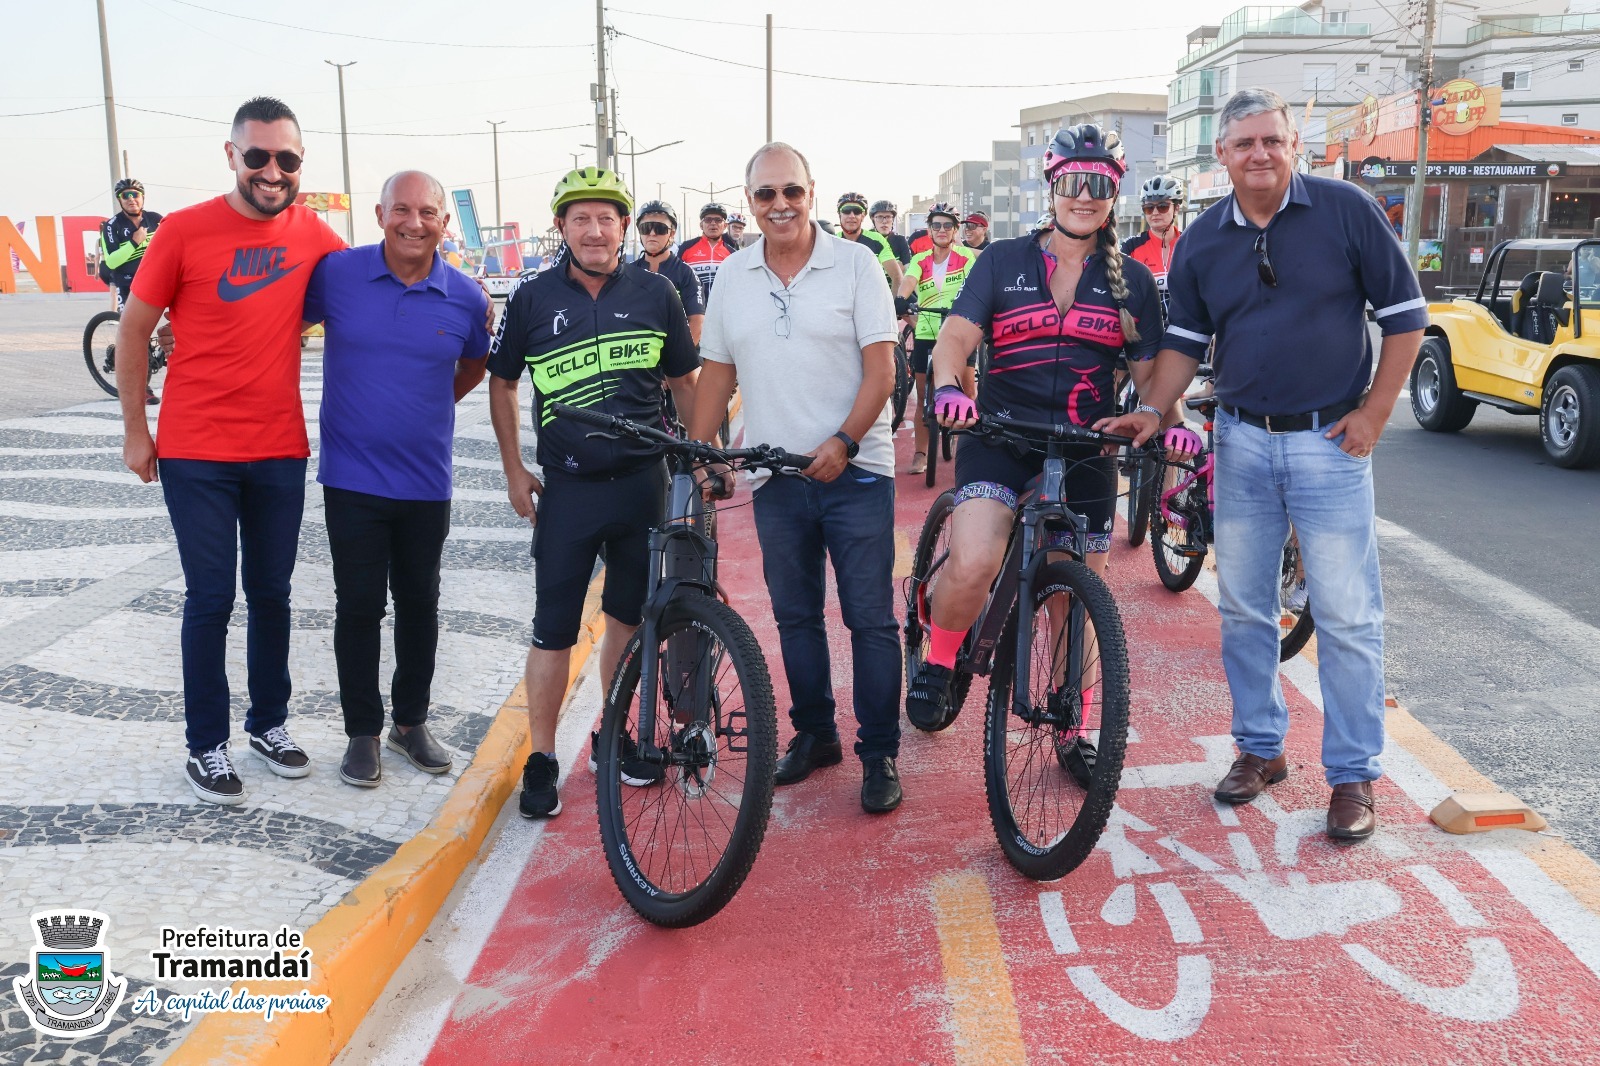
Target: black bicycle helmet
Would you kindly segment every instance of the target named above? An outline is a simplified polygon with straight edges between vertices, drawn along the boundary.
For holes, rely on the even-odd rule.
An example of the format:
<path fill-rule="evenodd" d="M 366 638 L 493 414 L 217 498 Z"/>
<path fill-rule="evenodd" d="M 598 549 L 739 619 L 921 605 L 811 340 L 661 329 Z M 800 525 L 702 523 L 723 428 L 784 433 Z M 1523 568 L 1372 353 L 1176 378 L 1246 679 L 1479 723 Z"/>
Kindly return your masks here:
<path fill-rule="evenodd" d="M 678 226 L 678 220 L 675 211 L 670 204 L 662 200 L 652 200 L 646 202 L 638 207 L 634 216 L 636 220 L 641 219 L 648 214 L 665 214 L 676 230 Z"/>
<path fill-rule="evenodd" d="M 727 209 L 723 204 L 716 202 L 709 202 L 700 209 L 699 218 L 702 220 L 711 215 L 716 215 L 726 219 L 729 213 Z"/>
<path fill-rule="evenodd" d="M 841 210 L 848 205 L 858 206 L 864 213 L 867 209 L 868 202 L 864 195 L 857 192 L 846 192 L 837 201 L 836 210 Z"/>
<path fill-rule="evenodd" d="M 140 194 L 141 196 L 145 194 L 145 188 L 139 180 L 131 178 L 123 178 L 116 182 L 114 189 L 114 197 L 119 197 L 123 192 L 131 190 Z"/>
<path fill-rule="evenodd" d="M 1127 173 L 1124 151 L 1119 134 L 1113 130 L 1102 131 L 1096 124 L 1088 123 L 1062 128 L 1047 148 L 1044 157 L 1044 177 L 1050 183 L 1068 163 L 1104 163 L 1114 170 L 1118 178 Z"/>
<path fill-rule="evenodd" d="M 899 214 L 897 207 L 893 202 L 883 199 L 873 203 L 868 214 L 875 215 L 885 212 L 895 215 Z"/>

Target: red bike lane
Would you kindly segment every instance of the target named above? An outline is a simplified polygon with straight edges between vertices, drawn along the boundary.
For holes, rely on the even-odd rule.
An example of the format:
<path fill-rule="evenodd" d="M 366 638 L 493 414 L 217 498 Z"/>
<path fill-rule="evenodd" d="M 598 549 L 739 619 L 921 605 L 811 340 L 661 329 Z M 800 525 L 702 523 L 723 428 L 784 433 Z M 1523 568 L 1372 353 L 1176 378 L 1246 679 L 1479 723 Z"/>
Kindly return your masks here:
<path fill-rule="evenodd" d="M 1539 838 L 1511 831 L 1457 839 L 1432 827 L 1419 800 L 1441 785 L 1414 757 L 1392 744 L 1378 793 L 1382 831 L 1365 845 L 1335 847 L 1321 833 L 1328 791 L 1321 780 L 1317 697 L 1289 686 L 1291 777 L 1246 808 L 1218 806 L 1209 794 L 1233 756 L 1215 607 L 1199 589 L 1176 597 L 1157 583 L 1148 550 L 1118 542 L 1109 574 L 1127 630 L 1133 685 L 1132 733 L 1118 805 L 1099 847 L 1079 869 L 1056 883 L 1033 883 L 1010 869 L 996 846 L 982 788 L 982 678 L 949 731 L 925 736 L 907 725 L 899 764 L 907 800 L 894 814 L 872 817 L 859 809 L 860 766 L 852 759 L 776 792 L 770 828 L 753 871 L 736 898 L 715 918 L 691 930 L 660 930 L 637 918 L 617 892 L 600 851 L 592 776 L 579 767 L 563 786 L 564 813 L 549 824 L 432 1047 L 428 1062 L 899 1063 L 1126 1062 L 1600 1062 L 1600 920 L 1546 873 Z M 767 651 L 785 743 L 787 691 L 748 506 L 720 513 L 721 581 Z M 897 507 L 898 573 L 909 570 L 910 549 L 935 490 L 902 476 Z M 849 735 L 849 643 L 830 591 L 830 634 L 841 729 Z"/>

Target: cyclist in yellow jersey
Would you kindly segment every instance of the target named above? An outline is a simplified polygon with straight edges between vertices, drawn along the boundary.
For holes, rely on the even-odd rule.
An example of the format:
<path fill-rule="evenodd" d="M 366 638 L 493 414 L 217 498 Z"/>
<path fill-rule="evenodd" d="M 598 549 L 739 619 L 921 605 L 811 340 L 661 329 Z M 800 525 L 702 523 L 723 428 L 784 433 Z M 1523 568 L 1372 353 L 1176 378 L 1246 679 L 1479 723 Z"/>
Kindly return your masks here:
<path fill-rule="evenodd" d="M 896 311 L 905 314 L 914 295 L 918 308 L 910 362 L 914 382 L 922 382 L 916 393 L 921 397 L 930 367 L 930 357 L 945 316 L 932 311 L 950 308 L 978 257 L 972 250 L 954 244 L 959 215 L 947 202 L 933 204 L 927 214 L 927 224 L 933 248 L 914 255 L 897 291 Z M 915 449 L 909 473 L 924 473 L 929 442 L 927 426 L 921 418 L 913 419 Z M 974 375 L 975 353 L 966 375 Z"/>
<path fill-rule="evenodd" d="M 848 192 L 839 198 L 837 207 L 840 221 L 837 236 L 867 246 L 874 254 L 883 268 L 892 291 L 897 290 L 903 276 L 903 270 L 887 240 L 873 229 L 865 225 L 868 203 L 862 193 Z"/>

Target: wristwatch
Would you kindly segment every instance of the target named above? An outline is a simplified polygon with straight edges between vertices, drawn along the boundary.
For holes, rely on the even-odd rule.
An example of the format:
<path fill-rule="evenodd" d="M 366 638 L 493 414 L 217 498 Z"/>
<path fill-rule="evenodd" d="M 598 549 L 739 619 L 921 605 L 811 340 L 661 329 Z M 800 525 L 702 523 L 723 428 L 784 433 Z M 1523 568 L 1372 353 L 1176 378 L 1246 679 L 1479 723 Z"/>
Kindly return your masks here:
<path fill-rule="evenodd" d="M 1135 408 L 1133 413 L 1150 413 L 1160 418 L 1163 416 L 1163 412 L 1157 408 L 1148 404 L 1141 403 Z"/>
<path fill-rule="evenodd" d="M 841 430 L 832 435 L 845 445 L 847 459 L 854 459 L 857 455 L 859 451 L 859 444 L 846 433 Z"/>

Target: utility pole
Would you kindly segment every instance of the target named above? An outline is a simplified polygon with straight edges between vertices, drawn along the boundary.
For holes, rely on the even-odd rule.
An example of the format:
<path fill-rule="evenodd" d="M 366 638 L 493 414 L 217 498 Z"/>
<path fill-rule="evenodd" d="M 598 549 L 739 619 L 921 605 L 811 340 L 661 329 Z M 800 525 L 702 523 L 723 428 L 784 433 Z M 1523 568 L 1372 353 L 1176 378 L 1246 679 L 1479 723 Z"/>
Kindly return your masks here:
<path fill-rule="evenodd" d="M 504 124 L 505 120 L 486 120 L 492 128 L 495 190 L 495 222 L 497 233 L 502 226 L 500 174 L 498 156 L 498 125 Z"/>
<path fill-rule="evenodd" d="M 354 244 L 353 230 L 354 210 L 350 172 L 343 70 L 346 66 L 354 65 L 356 61 L 350 61 L 346 63 L 336 63 L 330 60 L 324 60 L 327 64 L 335 67 L 338 74 L 339 97 L 340 105 L 341 144 L 343 161 L 344 191 L 346 199 L 347 237 L 350 244 Z"/>
<path fill-rule="evenodd" d="M 605 63 L 605 31 L 604 0 L 596 0 L 596 34 L 597 82 L 592 90 L 595 104 L 595 143 L 597 155 L 597 166 L 603 168 L 607 166 L 607 116 L 609 95 L 607 87 Z"/>
<path fill-rule="evenodd" d="M 765 20 L 766 52 L 766 140 L 770 144 L 773 140 L 773 28 L 772 15 L 768 13 Z"/>
<path fill-rule="evenodd" d="M 1420 236 L 1425 194 L 1429 128 L 1431 124 L 1431 95 L 1433 75 L 1433 45 L 1437 15 L 1437 0 L 1426 0 L 1420 69 L 1420 86 L 1418 92 L 1418 127 L 1416 161 L 1416 171 L 1410 196 L 1406 204 L 1404 230 L 1408 261 L 1413 271 L 1419 267 Z"/>
<path fill-rule="evenodd" d="M 108 149 L 111 184 L 113 188 L 123 174 L 118 171 L 119 150 L 115 116 L 111 69 L 104 0 L 97 0 L 97 8 L 103 80 L 105 116 L 108 140 Z"/>
<path fill-rule="evenodd" d="M 617 170 L 620 159 L 620 138 L 616 125 L 616 89 L 612 88 L 609 93 L 610 108 L 608 114 L 608 127 L 611 133 L 606 143 L 606 151 L 612 170 Z M 632 174 L 630 169 L 629 180 L 631 184 Z"/>

